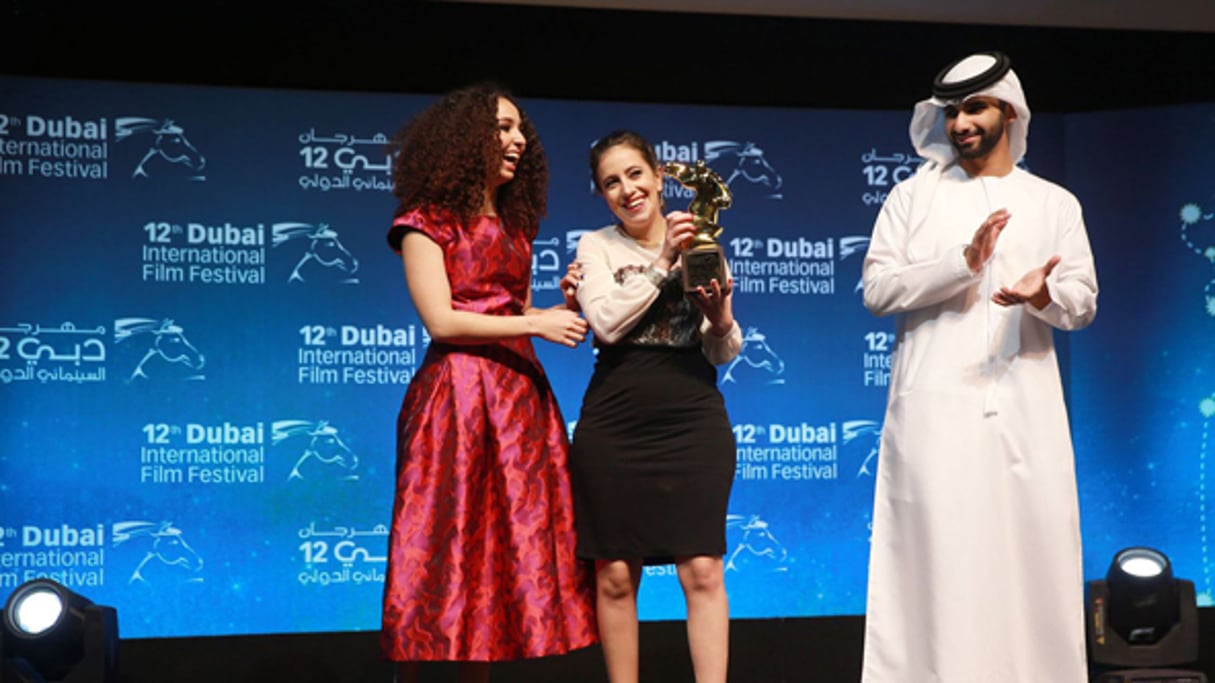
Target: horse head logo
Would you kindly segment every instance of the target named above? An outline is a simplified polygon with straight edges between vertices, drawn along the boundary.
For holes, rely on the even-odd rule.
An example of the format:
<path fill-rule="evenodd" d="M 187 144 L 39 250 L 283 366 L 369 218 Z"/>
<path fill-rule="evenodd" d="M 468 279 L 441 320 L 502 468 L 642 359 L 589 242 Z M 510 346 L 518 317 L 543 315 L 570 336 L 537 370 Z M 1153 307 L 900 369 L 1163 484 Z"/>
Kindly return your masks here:
<path fill-rule="evenodd" d="M 870 240 L 870 236 L 847 236 L 840 238 L 839 243 L 840 260 L 842 261 L 857 253 L 866 254 Z M 854 288 L 854 293 L 863 291 L 863 276 L 858 276 L 858 280 Z"/>
<path fill-rule="evenodd" d="M 185 337 L 183 329 L 171 319 L 125 318 L 115 321 L 115 341 L 119 343 L 133 339 L 147 341 L 146 349 L 127 381 L 129 383 L 137 377 L 148 379 L 145 368 L 154 358 L 173 365 L 179 365 L 194 371 L 200 370 L 205 365 L 205 358 Z M 203 375 L 195 373 L 188 379 L 202 379 Z"/>
<path fill-rule="evenodd" d="M 843 441 L 845 447 L 855 443 L 865 450 L 858 468 L 856 477 L 869 476 L 874 476 L 879 452 L 881 432 L 882 427 L 881 423 L 870 420 L 853 420 L 842 423 Z"/>
<path fill-rule="evenodd" d="M 272 444 L 276 445 L 292 437 L 305 437 L 307 441 L 288 476 L 288 480 L 305 478 L 305 471 L 317 470 L 325 472 L 332 478 L 344 480 L 356 480 L 360 477 L 356 472 L 359 462 L 358 456 L 341 439 L 336 428 L 329 425 L 328 421 L 283 420 L 272 423 Z"/>
<path fill-rule="evenodd" d="M 773 198 L 781 198 L 779 191 L 783 183 L 782 178 L 765 158 L 763 150 L 750 142 L 741 143 L 734 141 L 708 141 L 704 146 L 706 162 L 719 161 L 716 167 L 729 169 L 725 182 L 730 186 L 740 177 L 750 183 L 764 187 Z"/>
<path fill-rule="evenodd" d="M 308 264 L 315 264 L 334 272 L 351 275 L 358 271 L 358 261 L 340 241 L 337 233 L 329 228 L 327 224 L 289 223 L 279 223 L 272 226 L 272 243 L 274 248 L 289 242 L 302 242 L 307 244 L 305 252 L 297 263 L 288 279 L 289 282 L 304 281 L 303 270 Z M 357 277 L 346 277 L 342 282 L 353 285 L 359 281 Z"/>
<path fill-rule="evenodd" d="M 145 547 L 145 553 L 130 576 L 129 583 L 154 584 L 158 579 L 149 579 L 147 573 L 158 577 L 173 576 L 183 582 L 202 582 L 203 578 L 199 575 L 203 566 L 203 560 L 184 538 L 181 530 L 169 522 L 129 521 L 114 524 L 112 529 L 113 545 L 117 547 L 124 544 L 142 542 Z"/>
<path fill-rule="evenodd" d="M 146 167 L 151 161 L 159 159 L 170 164 L 180 165 L 196 173 L 202 170 L 206 163 L 205 159 L 185 136 L 184 130 L 170 119 L 155 119 L 139 117 L 121 117 L 115 120 L 115 135 L 118 142 L 133 138 L 147 139 L 148 148 L 132 173 L 132 177 L 150 177 Z M 204 176 L 194 175 L 194 179 L 203 180 Z"/>
<path fill-rule="evenodd" d="M 727 515 L 726 526 L 728 532 L 732 530 L 742 533 L 729 552 L 725 564 L 725 571 L 751 571 L 758 569 L 768 572 L 788 572 L 788 551 L 774 535 L 767 522 L 756 515 Z"/>
<path fill-rule="evenodd" d="M 1189 249 L 1215 266 L 1215 244 L 1201 245 L 1191 234 L 1189 230 L 1200 222 L 1205 221 L 1209 222 L 1215 220 L 1215 213 L 1204 213 L 1198 204 L 1192 203 L 1184 205 L 1180 211 L 1181 225 L 1181 239 Z M 1215 317 L 1215 277 L 1204 285 L 1205 309 L 1208 314 Z"/>
<path fill-rule="evenodd" d="M 755 328 L 748 328 L 743 335 L 742 346 L 738 354 L 727 367 L 722 378 L 722 383 L 741 383 L 760 378 L 767 384 L 784 384 L 783 374 L 785 363 L 769 346 L 766 336 Z"/>

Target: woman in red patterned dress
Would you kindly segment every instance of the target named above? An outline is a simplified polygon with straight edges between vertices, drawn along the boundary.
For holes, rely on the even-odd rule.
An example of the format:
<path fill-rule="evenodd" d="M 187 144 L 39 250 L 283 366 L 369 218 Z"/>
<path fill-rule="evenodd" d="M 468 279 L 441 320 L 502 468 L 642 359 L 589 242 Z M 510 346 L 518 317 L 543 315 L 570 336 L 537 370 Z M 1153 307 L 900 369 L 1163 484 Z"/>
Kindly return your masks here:
<path fill-rule="evenodd" d="M 397 681 L 415 681 L 418 661 L 458 661 L 460 682 L 488 681 L 489 662 L 561 654 L 596 642 L 592 585 L 586 565 L 576 560 L 564 421 L 531 344 L 531 336 L 572 347 L 584 340 L 588 324 L 566 307 L 531 308 L 531 246 L 546 204 L 547 164 L 535 130 L 508 93 L 485 84 L 452 92 L 413 119 L 398 136 L 393 189 L 400 202 L 387 239 L 402 256 L 410 298 L 433 341 L 404 398 L 398 421 L 397 478 L 383 607 L 382 648 L 386 657 L 398 662 Z"/>

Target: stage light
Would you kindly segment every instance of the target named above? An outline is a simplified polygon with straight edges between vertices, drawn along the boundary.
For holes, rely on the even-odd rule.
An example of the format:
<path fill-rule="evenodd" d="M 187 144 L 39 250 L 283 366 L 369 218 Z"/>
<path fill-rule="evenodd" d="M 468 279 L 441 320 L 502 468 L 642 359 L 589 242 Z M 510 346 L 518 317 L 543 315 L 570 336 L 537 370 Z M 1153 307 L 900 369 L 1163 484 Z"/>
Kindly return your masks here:
<path fill-rule="evenodd" d="M 5 682 L 24 683 L 112 683 L 117 681 L 118 628 L 116 610 L 110 607 L 96 605 L 86 598 L 49 579 L 37 579 L 21 585 L 10 594 L 3 612 L 3 632 L 0 638 L 1 677 Z"/>
<path fill-rule="evenodd" d="M 1115 554 L 1104 581 L 1087 581 L 1086 613 L 1090 663 L 1097 675 L 1092 679 L 1098 683 L 1207 683 L 1207 678 L 1201 672 L 1163 668 L 1192 662 L 1198 658 L 1198 614 L 1193 582 L 1173 577 L 1172 564 L 1164 553 L 1147 547 L 1129 547 Z M 1136 668 L 1115 670 L 1116 666 Z"/>

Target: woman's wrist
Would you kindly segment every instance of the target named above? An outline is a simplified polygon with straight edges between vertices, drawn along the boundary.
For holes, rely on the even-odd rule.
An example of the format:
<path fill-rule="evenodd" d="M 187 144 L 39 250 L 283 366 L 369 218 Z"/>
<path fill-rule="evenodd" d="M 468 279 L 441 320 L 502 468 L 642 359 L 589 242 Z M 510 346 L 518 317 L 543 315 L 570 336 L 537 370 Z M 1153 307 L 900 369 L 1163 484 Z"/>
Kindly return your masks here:
<path fill-rule="evenodd" d="M 730 316 L 714 323 L 710 327 L 710 332 L 715 336 L 719 338 L 723 338 L 730 334 L 734 327 L 734 319 Z"/>
<path fill-rule="evenodd" d="M 539 333 L 538 322 L 534 314 L 525 314 L 522 318 L 524 326 L 524 335 L 530 337 L 538 336 Z"/>

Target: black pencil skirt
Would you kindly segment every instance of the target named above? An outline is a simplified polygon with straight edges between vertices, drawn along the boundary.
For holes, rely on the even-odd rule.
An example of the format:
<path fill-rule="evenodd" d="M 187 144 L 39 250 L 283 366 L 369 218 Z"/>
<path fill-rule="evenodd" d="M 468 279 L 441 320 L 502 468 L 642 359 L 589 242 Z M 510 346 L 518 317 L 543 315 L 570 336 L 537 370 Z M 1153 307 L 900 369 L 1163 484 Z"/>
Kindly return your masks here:
<path fill-rule="evenodd" d="M 734 436 L 716 380 L 717 372 L 699 348 L 675 349 L 668 347 L 601 347 L 576 426 L 569 460 L 573 487 L 578 557 L 588 559 L 643 559 L 645 564 L 669 564 L 677 557 L 702 555 L 721 556 L 725 551 L 725 518 L 735 470 L 736 450 Z"/>

